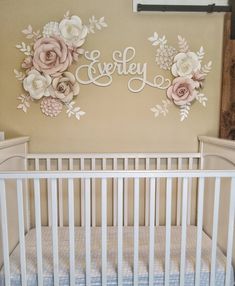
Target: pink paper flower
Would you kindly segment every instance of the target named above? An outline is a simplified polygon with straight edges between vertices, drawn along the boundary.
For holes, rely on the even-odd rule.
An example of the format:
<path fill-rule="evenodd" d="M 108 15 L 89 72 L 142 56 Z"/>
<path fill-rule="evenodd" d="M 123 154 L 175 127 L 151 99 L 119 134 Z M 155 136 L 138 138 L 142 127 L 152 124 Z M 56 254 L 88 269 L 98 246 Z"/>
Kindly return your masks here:
<path fill-rule="evenodd" d="M 34 49 L 33 64 L 35 68 L 39 71 L 52 76 L 58 76 L 68 68 L 71 64 L 73 59 L 70 51 L 67 46 L 61 38 L 57 37 L 52 37 L 48 38 L 39 38 L 34 45 Z"/>
<path fill-rule="evenodd" d="M 198 92 L 195 88 L 199 88 L 199 84 L 198 82 L 186 77 L 178 77 L 173 80 L 172 85 L 168 88 L 167 93 L 167 97 L 172 100 L 175 104 L 180 106 L 193 101 L 195 99 Z"/>
<path fill-rule="evenodd" d="M 203 88 L 203 83 L 206 77 L 206 74 L 205 73 L 197 72 L 195 73 L 194 73 L 192 78 L 194 81 L 198 81 L 199 83 L 200 88 Z"/>
<path fill-rule="evenodd" d="M 56 117 L 62 110 L 63 105 L 58 99 L 50 97 L 47 97 L 43 98 L 40 105 L 41 109 L 42 112 L 47 116 L 52 117 Z"/>
<path fill-rule="evenodd" d="M 25 58 L 21 66 L 23 66 L 21 67 L 28 70 L 32 68 L 33 64 L 33 60 L 32 56 L 29 56 Z"/>

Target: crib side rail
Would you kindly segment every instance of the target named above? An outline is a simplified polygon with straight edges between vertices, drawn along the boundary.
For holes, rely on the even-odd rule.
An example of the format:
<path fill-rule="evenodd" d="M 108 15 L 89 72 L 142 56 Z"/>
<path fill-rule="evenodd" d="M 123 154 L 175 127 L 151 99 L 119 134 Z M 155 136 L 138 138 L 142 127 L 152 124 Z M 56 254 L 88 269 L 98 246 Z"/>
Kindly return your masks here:
<path fill-rule="evenodd" d="M 86 285 L 90 285 L 92 261 L 91 229 L 92 225 L 91 212 L 92 180 L 101 180 L 101 213 L 102 217 L 101 230 L 101 238 L 102 281 L 107 282 L 107 220 L 108 216 L 107 212 L 108 206 L 107 196 L 109 179 L 117 179 L 117 266 L 118 284 L 122 286 L 123 278 L 123 227 L 125 226 L 123 216 L 123 199 L 125 179 L 134 179 L 134 185 L 133 191 L 135 219 L 133 229 L 134 254 L 133 258 L 134 280 L 138 283 L 139 249 L 139 231 L 140 227 L 139 214 L 141 179 L 149 179 L 150 207 L 149 205 L 150 219 L 148 228 L 149 234 L 149 239 L 148 243 L 149 253 L 148 263 L 149 285 L 153 285 L 154 280 L 155 246 L 155 212 L 156 180 L 167 179 L 164 191 L 166 196 L 166 204 L 165 258 L 164 273 L 165 285 L 169 285 L 170 281 L 171 262 L 172 202 L 172 183 L 174 178 L 183 178 L 182 207 L 181 247 L 180 266 L 180 284 L 184 286 L 187 248 L 187 199 L 189 182 L 190 178 L 198 178 L 197 227 L 197 232 L 195 278 L 195 285 L 200 285 L 202 245 L 203 217 L 203 205 L 206 180 L 211 179 L 215 181 L 215 196 L 213 224 L 214 228 L 212 239 L 211 264 L 211 281 L 215 281 L 216 257 L 216 252 L 218 229 L 216 228 L 218 224 L 219 198 L 223 179 L 230 180 L 225 191 L 231 195 L 227 207 L 229 214 L 228 221 L 226 271 L 225 286 L 230 285 L 230 279 L 232 271 L 232 258 L 235 204 L 235 171 L 166 171 L 160 171 L 87 171 L 79 172 L 75 171 L 11 172 L 0 173 L 0 201 L 2 234 L 4 257 L 4 277 L 5 285 L 10 285 L 11 277 L 11 268 L 9 259 L 8 234 L 8 226 L 10 222 L 6 201 L 6 181 L 11 180 L 15 181 L 18 204 L 18 214 L 21 275 L 21 282 L 24 286 L 27 278 L 27 262 L 25 248 L 23 204 L 22 195 L 24 191 L 23 186 L 23 180 L 28 179 L 32 181 L 32 188 L 35 211 L 36 248 L 38 285 L 43 285 L 43 262 L 44 258 L 42 252 L 42 222 L 41 197 L 43 180 L 48 179 L 50 183 L 51 207 L 52 246 L 53 260 L 54 284 L 57 285 L 59 278 L 59 267 L 60 259 L 59 255 L 58 222 L 58 179 L 67 180 L 68 190 L 68 204 L 69 220 L 68 224 L 69 232 L 69 265 L 71 285 L 74 285 L 75 277 L 75 222 L 75 210 L 77 206 L 73 198 L 76 193 L 75 180 L 84 179 L 84 206 L 82 210 L 84 214 L 85 252 L 85 273 Z"/>
<path fill-rule="evenodd" d="M 101 170 L 109 170 L 111 171 L 122 170 L 194 170 L 199 169 L 201 162 L 201 153 L 102 153 L 81 153 L 79 154 L 28 154 L 27 158 L 29 170 L 44 170 L 53 171 L 79 170 L 77 171 L 90 170 L 94 171 Z M 64 213 L 64 200 L 66 199 L 63 194 L 63 181 L 61 178 L 59 181 L 58 207 L 59 211 L 59 222 L 60 226 L 63 226 L 66 220 Z M 124 179 L 124 215 L 125 227 L 130 223 L 130 217 L 128 217 L 129 193 L 128 179 Z M 190 189 L 188 197 L 188 212 L 187 223 L 189 224 L 195 221 L 195 208 L 191 194 L 193 186 L 193 182 L 190 178 Z M 176 216 L 177 224 L 180 225 L 181 219 L 180 208 L 181 210 L 182 183 L 182 179 L 177 179 L 177 191 Z M 92 202 L 92 225 L 96 227 L 97 221 L 96 209 L 97 199 L 96 185 L 94 179 L 91 183 L 92 187 L 92 194 L 91 198 Z M 145 210 L 144 221 L 146 226 L 149 225 L 149 202 L 150 198 L 149 187 L 149 179 L 146 177 L 145 186 L 145 192 L 144 196 L 145 204 Z M 114 191 L 112 196 L 114 206 L 112 215 L 113 221 L 113 225 L 117 226 L 117 211 L 116 207 L 117 193 L 117 179 L 113 178 L 113 187 Z M 162 215 L 159 211 L 159 207 L 157 207 L 155 215 L 156 219 L 156 224 L 160 224 L 162 219 Z M 158 189 L 156 195 L 156 202 L 160 205 L 160 186 L 158 181 Z M 47 184 L 48 204 L 49 213 L 50 211 L 50 198 L 49 183 Z M 84 181 L 82 184 L 82 199 L 84 202 Z M 81 217 L 82 225 L 84 225 L 84 217 Z M 51 225 L 50 216 L 48 218 L 48 224 Z"/>

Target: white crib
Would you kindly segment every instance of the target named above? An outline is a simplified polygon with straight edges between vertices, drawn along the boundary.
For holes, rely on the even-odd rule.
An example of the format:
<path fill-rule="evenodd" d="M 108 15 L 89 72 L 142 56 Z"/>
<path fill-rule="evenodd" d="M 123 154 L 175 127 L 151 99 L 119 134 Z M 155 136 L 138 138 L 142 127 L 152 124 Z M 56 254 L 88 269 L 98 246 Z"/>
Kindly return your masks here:
<path fill-rule="evenodd" d="M 201 137 L 200 153 L 190 153 L 70 154 L 9 154 L 2 159 L 2 165 L 15 158 L 21 158 L 26 171 L 0 171 L 0 206 L 3 261 L 0 273 L 0 285 L 158 285 L 227 285 L 234 285 L 234 276 L 232 264 L 235 258 L 233 246 L 234 240 L 235 196 L 234 143 L 223 140 Z M 211 169 L 211 163 L 214 170 L 206 170 L 207 164 Z"/>

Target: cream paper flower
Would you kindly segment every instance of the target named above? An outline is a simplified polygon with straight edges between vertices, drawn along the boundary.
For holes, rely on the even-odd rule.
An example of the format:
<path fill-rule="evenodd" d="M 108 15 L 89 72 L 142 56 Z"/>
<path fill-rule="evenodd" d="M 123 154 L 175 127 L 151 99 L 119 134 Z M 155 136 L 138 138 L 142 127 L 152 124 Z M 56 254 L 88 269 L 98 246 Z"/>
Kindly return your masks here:
<path fill-rule="evenodd" d="M 29 93 L 32 98 L 37 100 L 42 98 L 44 96 L 50 96 L 49 87 L 52 81 L 50 76 L 48 75 L 41 75 L 38 71 L 34 70 L 31 70 L 28 74 L 28 75 L 23 81 L 23 86 L 26 91 L 29 92 Z"/>
<path fill-rule="evenodd" d="M 181 77 L 187 77 L 192 78 L 194 73 L 199 71 L 201 67 L 201 65 L 197 55 L 193 52 L 189 52 L 185 53 L 180 53 L 176 55 L 174 59 L 174 63 L 171 70 L 173 75 L 176 77 L 180 76 Z"/>
<path fill-rule="evenodd" d="M 59 27 L 60 32 L 62 37 L 69 46 L 78 47 L 82 46 L 85 41 L 88 31 L 87 27 L 83 25 L 81 20 L 80 17 L 76 16 L 72 16 L 71 19 L 64 19 L 60 22 Z"/>
<path fill-rule="evenodd" d="M 77 83 L 74 75 L 70 72 L 64 72 L 60 77 L 54 78 L 52 82 L 52 86 L 53 88 L 51 92 L 52 96 L 57 98 L 61 100 L 61 101 L 65 103 L 69 103 L 73 98 L 73 97 L 78 95 L 79 93 L 80 88 L 78 83 Z"/>

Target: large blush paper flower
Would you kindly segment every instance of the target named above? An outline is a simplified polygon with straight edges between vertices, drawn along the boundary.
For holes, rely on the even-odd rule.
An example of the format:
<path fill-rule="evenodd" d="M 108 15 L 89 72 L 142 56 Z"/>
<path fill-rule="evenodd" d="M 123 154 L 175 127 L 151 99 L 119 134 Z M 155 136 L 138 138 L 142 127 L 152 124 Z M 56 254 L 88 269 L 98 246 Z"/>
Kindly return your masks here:
<path fill-rule="evenodd" d="M 44 96 L 50 96 L 49 87 L 51 83 L 51 77 L 48 75 L 42 76 L 39 72 L 35 70 L 31 70 L 28 74 L 28 75 L 23 81 L 23 86 L 25 90 L 29 92 L 29 93 L 32 98 L 37 100 L 42 98 Z"/>
<path fill-rule="evenodd" d="M 201 67 L 201 65 L 197 55 L 193 52 L 189 52 L 185 53 L 180 53 L 176 55 L 174 59 L 174 63 L 171 70 L 173 75 L 176 77 L 180 76 L 181 77 L 187 77 L 191 78 L 195 72 L 199 71 Z"/>
<path fill-rule="evenodd" d="M 75 96 L 79 94 L 79 89 L 80 91 L 79 85 L 76 81 L 75 77 L 74 76 L 71 72 L 64 72 L 60 77 L 56 78 L 53 79 L 52 84 L 53 89 L 52 94 L 55 97 L 59 99 L 63 102 L 65 103 L 69 103 L 73 98 Z"/>
<path fill-rule="evenodd" d="M 172 85 L 168 88 L 167 93 L 167 97 L 173 101 L 176 105 L 180 106 L 193 101 L 196 97 L 198 92 L 197 92 L 196 88 L 199 88 L 199 84 L 198 82 L 186 77 L 178 77 L 173 80 Z"/>
<path fill-rule="evenodd" d="M 67 44 L 74 47 L 78 47 L 82 46 L 85 41 L 86 35 L 87 37 L 88 30 L 86 26 L 82 25 L 82 21 L 81 21 L 80 17 L 76 16 L 72 16 L 71 19 L 64 19 L 60 22 L 59 27 L 59 28 L 61 35 Z"/>
<path fill-rule="evenodd" d="M 61 38 L 57 37 L 52 37 L 48 38 L 39 38 L 34 45 L 34 49 L 33 64 L 35 68 L 39 71 L 52 76 L 57 76 L 66 70 L 71 64 L 73 59 L 70 51 L 67 46 Z"/>

